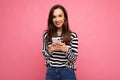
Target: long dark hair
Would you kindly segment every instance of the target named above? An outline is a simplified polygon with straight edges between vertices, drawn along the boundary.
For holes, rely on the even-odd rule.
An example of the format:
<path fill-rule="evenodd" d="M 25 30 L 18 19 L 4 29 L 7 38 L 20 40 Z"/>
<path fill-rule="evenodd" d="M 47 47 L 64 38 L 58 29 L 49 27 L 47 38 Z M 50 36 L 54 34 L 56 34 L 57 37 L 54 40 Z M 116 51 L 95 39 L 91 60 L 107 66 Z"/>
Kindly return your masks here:
<path fill-rule="evenodd" d="M 64 19 L 64 24 L 62 26 L 62 35 L 63 39 L 62 37 L 63 40 L 62 41 L 67 44 L 69 44 L 71 42 L 71 38 L 70 34 L 71 36 L 71 31 L 69 27 L 68 18 L 67 12 L 65 8 L 61 5 L 57 4 L 58 5 L 54 5 L 50 10 L 48 18 L 48 23 L 47 27 L 48 25 L 47 31 L 47 35 L 48 33 L 46 40 L 47 44 L 49 42 L 51 42 L 51 38 L 57 36 L 57 27 L 55 27 L 55 25 L 53 23 L 53 14 L 54 10 L 58 8 L 62 10 L 64 14 L 65 20 Z"/>

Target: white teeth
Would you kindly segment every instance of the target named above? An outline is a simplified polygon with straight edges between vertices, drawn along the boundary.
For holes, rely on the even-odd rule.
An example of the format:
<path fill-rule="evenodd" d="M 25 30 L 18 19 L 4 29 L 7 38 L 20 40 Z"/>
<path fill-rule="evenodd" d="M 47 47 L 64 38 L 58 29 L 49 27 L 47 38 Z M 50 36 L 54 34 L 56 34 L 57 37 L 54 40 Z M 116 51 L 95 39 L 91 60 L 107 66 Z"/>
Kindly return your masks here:
<path fill-rule="evenodd" d="M 56 25 L 60 25 L 62 23 L 56 23 Z"/>

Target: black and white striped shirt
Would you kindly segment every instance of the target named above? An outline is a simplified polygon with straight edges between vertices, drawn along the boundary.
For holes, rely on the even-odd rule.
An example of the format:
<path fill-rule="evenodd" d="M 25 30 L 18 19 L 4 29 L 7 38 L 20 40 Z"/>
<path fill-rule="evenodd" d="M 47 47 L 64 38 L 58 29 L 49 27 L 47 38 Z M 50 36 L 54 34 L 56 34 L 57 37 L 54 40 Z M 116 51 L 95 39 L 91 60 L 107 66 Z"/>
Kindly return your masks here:
<path fill-rule="evenodd" d="M 72 69 L 75 69 L 74 64 L 75 60 L 76 61 L 78 54 L 78 38 L 76 33 L 72 32 L 71 34 L 71 38 L 72 40 L 70 44 L 68 46 L 67 44 L 68 50 L 68 52 L 64 53 L 66 52 L 58 51 L 52 52 L 52 54 L 48 52 L 48 46 L 50 45 L 47 45 L 45 40 L 46 40 L 47 33 L 45 32 L 43 35 L 43 42 L 42 51 L 43 55 L 46 60 L 46 65 L 49 65 L 53 67 L 64 67 L 64 66 L 68 67 Z"/>

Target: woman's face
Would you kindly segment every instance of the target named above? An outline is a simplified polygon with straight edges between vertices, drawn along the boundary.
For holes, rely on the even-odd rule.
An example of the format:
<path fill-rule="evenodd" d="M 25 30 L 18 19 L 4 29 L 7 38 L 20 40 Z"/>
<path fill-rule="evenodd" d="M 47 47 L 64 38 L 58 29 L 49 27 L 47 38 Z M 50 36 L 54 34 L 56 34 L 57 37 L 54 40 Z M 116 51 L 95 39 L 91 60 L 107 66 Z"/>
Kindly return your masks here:
<path fill-rule="evenodd" d="M 59 8 L 58 8 L 54 10 L 53 15 L 53 21 L 54 25 L 58 28 L 62 28 L 62 26 L 64 22 L 65 19 L 63 11 Z"/>

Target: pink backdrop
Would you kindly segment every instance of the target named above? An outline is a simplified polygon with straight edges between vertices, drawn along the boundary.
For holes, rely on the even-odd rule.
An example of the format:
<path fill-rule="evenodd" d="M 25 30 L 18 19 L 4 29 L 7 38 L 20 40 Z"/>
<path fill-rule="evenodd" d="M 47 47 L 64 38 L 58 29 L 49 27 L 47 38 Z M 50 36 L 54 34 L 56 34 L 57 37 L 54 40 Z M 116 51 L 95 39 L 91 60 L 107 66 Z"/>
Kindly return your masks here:
<path fill-rule="evenodd" d="M 42 42 L 42 34 L 44 29 L 46 29 L 47 24 L 47 20 L 49 9 L 55 4 L 62 4 L 66 8 L 68 12 L 71 29 L 77 33 L 79 38 L 79 54 L 77 62 L 75 63 L 77 67 L 76 76 L 77 74 L 77 80 L 120 80 L 120 25 L 120 1 L 118 0 L 0 0 L 0 80 L 45 80 L 45 78 L 46 68 L 44 64 L 45 60 L 44 60 L 41 52 Z"/>

